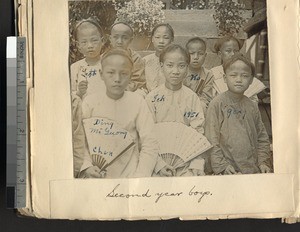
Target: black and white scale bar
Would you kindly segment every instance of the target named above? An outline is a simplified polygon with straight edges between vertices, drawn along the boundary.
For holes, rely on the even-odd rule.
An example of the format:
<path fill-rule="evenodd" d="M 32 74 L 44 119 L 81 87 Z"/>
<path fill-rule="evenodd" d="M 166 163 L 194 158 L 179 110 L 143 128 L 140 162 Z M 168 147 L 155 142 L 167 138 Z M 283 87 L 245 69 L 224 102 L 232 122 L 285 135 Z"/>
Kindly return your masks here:
<path fill-rule="evenodd" d="M 27 111 L 26 103 L 27 99 L 26 92 L 26 40 L 22 37 L 8 37 L 7 40 L 7 174 L 6 185 L 7 189 L 6 193 L 7 205 L 8 208 L 22 208 L 26 206 L 26 169 L 27 165 L 26 148 L 26 138 L 27 133 L 26 129 Z"/>

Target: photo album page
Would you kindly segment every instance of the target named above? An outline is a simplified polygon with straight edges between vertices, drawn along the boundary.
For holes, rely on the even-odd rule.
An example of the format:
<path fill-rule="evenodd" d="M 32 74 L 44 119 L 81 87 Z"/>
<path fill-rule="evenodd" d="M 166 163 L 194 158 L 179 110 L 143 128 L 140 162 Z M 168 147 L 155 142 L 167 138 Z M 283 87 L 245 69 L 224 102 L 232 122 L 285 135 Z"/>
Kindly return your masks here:
<path fill-rule="evenodd" d="M 299 217 L 299 166 L 299 92 L 300 88 L 299 61 L 299 2 L 295 0 L 272 1 L 268 0 L 125 0 L 51 0 L 19 0 L 18 13 L 18 34 L 27 38 L 28 131 L 29 129 L 27 205 L 20 213 L 41 218 L 95 220 L 157 220 L 175 218 L 184 219 L 281 218 L 286 222 L 296 222 Z"/>

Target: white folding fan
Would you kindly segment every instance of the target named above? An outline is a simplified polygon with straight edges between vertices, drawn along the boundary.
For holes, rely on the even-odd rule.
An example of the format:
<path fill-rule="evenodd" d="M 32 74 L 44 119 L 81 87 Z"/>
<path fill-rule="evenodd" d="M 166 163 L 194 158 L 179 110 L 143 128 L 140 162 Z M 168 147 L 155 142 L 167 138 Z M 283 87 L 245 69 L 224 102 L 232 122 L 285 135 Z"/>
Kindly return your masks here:
<path fill-rule="evenodd" d="M 200 155 L 212 147 L 206 137 L 192 128 L 181 123 L 175 122 L 164 122 L 155 124 L 155 129 L 156 137 L 158 141 L 159 145 L 159 154 L 165 162 L 171 166 L 176 169 L 177 168 L 184 165 L 187 162 Z"/>
<path fill-rule="evenodd" d="M 94 118 L 83 119 L 83 124 L 90 155 L 92 160 L 93 165 L 98 166 L 100 170 L 104 170 L 108 166 L 118 157 L 123 154 L 128 150 L 134 145 L 134 141 L 129 132 L 122 128 L 117 124 L 113 121 L 105 118 L 92 117 Z"/>
<path fill-rule="evenodd" d="M 256 78 L 253 78 L 253 82 L 252 83 L 249 87 L 245 92 L 244 95 L 248 97 L 253 97 L 251 96 L 256 95 L 265 89 L 267 87 L 262 83 L 264 82 L 262 82 Z"/>

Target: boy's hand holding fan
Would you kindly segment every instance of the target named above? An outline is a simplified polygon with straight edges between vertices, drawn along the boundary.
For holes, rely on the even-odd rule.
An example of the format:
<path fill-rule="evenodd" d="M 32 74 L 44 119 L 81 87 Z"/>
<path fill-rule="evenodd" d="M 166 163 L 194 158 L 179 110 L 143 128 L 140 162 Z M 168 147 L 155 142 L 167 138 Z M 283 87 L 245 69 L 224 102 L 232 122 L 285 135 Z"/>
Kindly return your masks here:
<path fill-rule="evenodd" d="M 159 156 L 163 159 L 166 164 L 170 166 L 175 170 L 180 167 L 182 167 L 188 162 L 202 154 L 206 151 L 212 147 L 206 137 L 192 128 L 181 123 L 175 122 L 164 122 L 155 124 L 155 131 L 157 140 L 159 144 Z"/>
<path fill-rule="evenodd" d="M 93 165 L 99 167 L 99 174 L 104 175 L 100 173 L 102 173 L 114 160 L 127 151 L 135 144 L 129 132 L 122 128 L 117 124 L 114 121 L 104 118 L 93 117 L 93 118 L 84 119 L 83 122 L 86 138 L 88 146 L 89 152 Z"/>

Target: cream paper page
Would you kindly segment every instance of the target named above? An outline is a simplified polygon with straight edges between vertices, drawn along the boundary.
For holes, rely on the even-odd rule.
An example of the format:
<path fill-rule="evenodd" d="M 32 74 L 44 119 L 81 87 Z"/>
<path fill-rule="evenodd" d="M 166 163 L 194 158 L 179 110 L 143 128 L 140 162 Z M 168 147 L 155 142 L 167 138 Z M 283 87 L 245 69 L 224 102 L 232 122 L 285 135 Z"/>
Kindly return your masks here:
<path fill-rule="evenodd" d="M 300 152 L 299 145 L 299 122 L 300 117 L 299 110 L 299 90 L 300 88 L 299 51 L 298 43 L 299 39 L 299 1 L 274 1 L 268 0 L 268 18 L 270 54 L 270 63 L 272 114 L 273 131 L 274 167 L 276 173 L 295 173 L 295 179 L 294 185 L 295 189 L 295 202 L 297 202 L 296 214 L 299 218 L 299 191 L 300 161 L 299 156 Z"/>
<path fill-rule="evenodd" d="M 39 217 L 50 218 L 95 219 L 139 219 L 146 218 L 150 219 L 180 217 L 186 219 L 199 218 L 203 219 L 207 218 L 266 217 L 286 217 L 297 216 L 294 211 L 298 206 L 298 173 L 299 162 L 298 157 L 298 136 L 297 132 L 299 117 L 297 106 L 299 105 L 299 72 L 296 60 L 297 28 L 297 22 L 296 17 L 298 2 L 294 0 L 280 1 L 268 1 L 268 9 L 270 37 L 271 73 L 275 166 L 275 174 L 232 176 L 191 177 L 177 178 L 156 178 L 88 180 L 73 179 L 72 135 L 70 89 L 68 61 L 69 46 L 68 41 L 68 0 L 38 0 L 33 2 L 34 22 L 34 99 L 32 129 L 31 137 L 32 192 L 33 211 Z"/>

